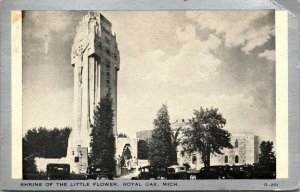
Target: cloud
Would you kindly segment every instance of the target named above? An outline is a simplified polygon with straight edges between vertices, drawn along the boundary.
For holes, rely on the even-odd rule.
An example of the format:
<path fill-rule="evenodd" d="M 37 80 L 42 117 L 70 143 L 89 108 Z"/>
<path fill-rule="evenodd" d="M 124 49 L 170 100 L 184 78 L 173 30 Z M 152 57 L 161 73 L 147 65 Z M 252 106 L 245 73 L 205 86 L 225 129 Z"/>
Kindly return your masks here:
<path fill-rule="evenodd" d="M 275 133 L 273 124 L 275 89 L 274 80 L 275 74 L 274 61 L 265 58 L 275 50 L 273 30 L 274 26 L 274 16 L 273 11 L 247 12 L 243 11 L 217 12 L 173 12 L 127 12 L 112 11 L 102 13 L 113 23 L 113 29 L 116 33 L 121 59 L 121 68 L 118 74 L 118 130 L 134 137 L 136 131 L 153 128 L 153 120 L 162 103 L 166 103 L 169 107 L 171 120 L 186 118 L 192 118 L 193 110 L 202 107 L 217 107 L 227 120 L 227 128 L 236 131 L 252 131 L 260 135 Z M 29 30 L 24 32 L 24 40 L 27 49 L 23 53 L 24 70 L 23 77 L 25 120 L 26 128 L 35 125 L 60 126 L 56 123 L 68 125 L 72 122 L 73 72 L 70 63 L 70 54 L 75 28 L 82 16 L 82 12 L 47 12 L 43 11 L 37 12 L 28 11 L 25 15 L 24 23 Z M 48 53 L 48 59 L 45 63 L 45 52 L 44 34 L 49 34 Z"/>
<path fill-rule="evenodd" d="M 265 50 L 265 52 L 259 54 L 258 56 L 261 57 L 265 58 L 271 61 L 275 61 L 275 50 Z"/>
<path fill-rule="evenodd" d="M 190 24 L 189 24 L 185 26 L 185 29 L 180 29 L 179 27 L 176 31 L 176 34 L 178 38 L 178 40 L 182 42 L 193 41 L 196 39 L 196 34 L 195 27 Z"/>
<path fill-rule="evenodd" d="M 246 53 L 248 53 L 255 48 L 262 45 L 271 38 L 274 33 L 274 27 L 273 23 L 266 23 L 262 18 L 266 17 L 266 18 L 270 17 L 270 12 L 266 11 L 249 12 L 245 11 L 225 12 L 215 12 L 213 15 L 212 12 L 195 12 L 191 11 L 186 13 L 187 18 L 191 19 L 197 26 L 201 30 L 208 30 L 206 29 L 214 30 L 216 34 L 224 36 L 225 40 L 225 44 L 227 47 L 240 46 L 242 50 Z"/>
<path fill-rule="evenodd" d="M 265 139 L 275 140 L 274 120 L 275 106 L 274 94 L 275 68 L 273 60 L 267 60 L 257 55 L 262 53 L 267 49 L 274 52 L 275 46 L 271 30 L 274 26 L 271 13 L 254 13 L 236 12 L 229 14 L 233 19 L 224 19 L 228 13 L 222 14 L 218 12 L 214 13 L 198 12 L 192 15 L 198 19 L 202 17 L 203 21 L 193 19 L 189 16 L 181 25 L 173 28 L 176 38 L 172 40 L 173 45 L 177 45 L 177 51 L 172 54 L 168 53 L 165 48 L 169 45 L 163 43 L 155 49 L 149 49 L 145 53 L 125 61 L 130 63 L 133 67 L 124 66 L 133 78 L 127 77 L 126 84 L 120 85 L 119 94 L 119 124 L 125 132 L 131 133 L 135 130 L 152 129 L 152 122 L 155 117 L 156 111 L 160 108 L 162 103 L 166 103 L 169 107 L 170 116 L 172 121 L 184 118 L 192 118 L 193 110 L 202 107 L 217 107 L 227 120 L 226 128 L 235 133 L 254 133 Z M 127 117 L 128 113 L 128 108 L 135 118 L 134 122 Z M 237 18 L 243 18 L 247 21 L 236 21 Z M 170 36 L 171 32 L 163 34 Z M 153 39 L 153 43 L 158 42 Z"/>

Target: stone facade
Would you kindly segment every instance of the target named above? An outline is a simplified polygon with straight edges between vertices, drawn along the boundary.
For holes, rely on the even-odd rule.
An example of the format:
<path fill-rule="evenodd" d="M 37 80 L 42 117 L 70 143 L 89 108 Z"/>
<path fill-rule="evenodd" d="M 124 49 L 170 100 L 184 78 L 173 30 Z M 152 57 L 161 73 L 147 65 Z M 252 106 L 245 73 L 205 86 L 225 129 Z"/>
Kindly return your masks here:
<path fill-rule="evenodd" d="M 258 162 L 259 148 L 259 144 L 258 137 L 252 134 L 232 134 L 231 139 L 231 143 L 233 147 L 232 149 L 224 149 L 223 152 L 225 154 L 211 155 L 211 159 L 210 164 L 213 165 L 241 165 L 257 163 Z M 190 154 L 184 151 L 183 147 L 179 146 L 177 149 L 177 153 L 178 163 L 181 165 L 188 163 L 193 169 L 199 169 L 204 166 L 203 162 L 201 160 L 201 153 L 194 153 Z"/>
<path fill-rule="evenodd" d="M 225 154 L 213 155 L 212 154 L 210 164 L 213 165 L 240 165 L 258 163 L 259 147 L 259 141 L 258 137 L 253 134 L 231 134 L 231 143 L 233 147 L 232 149 L 224 149 L 223 152 Z M 180 166 L 187 163 L 194 169 L 199 169 L 204 166 L 204 165 L 201 159 L 201 154 L 196 152 L 191 154 L 186 152 L 180 144 L 177 148 L 177 160 Z M 171 124 L 172 128 L 174 131 L 181 127 L 181 130 L 179 135 L 180 139 L 184 139 L 183 131 L 189 126 L 188 121 L 182 120 Z"/>
<path fill-rule="evenodd" d="M 231 143 L 234 149 L 224 149 L 222 154 L 214 156 L 211 156 L 211 165 L 235 165 L 252 164 L 258 162 L 259 148 L 259 141 L 258 137 L 253 134 L 231 134 Z M 204 165 L 201 159 L 201 154 L 197 152 L 193 153 L 188 153 L 181 144 L 177 148 L 177 161 L 179 165 L 188 164 L 190 165 L 192 169 L 196 169 L 198 170 L 204 166 Z M 180 128 L 179 136 L 178 138 L 182 140 L 184 137 L 183 131 L 189 127 L 189 120 L 182 119 L 175 122 L 171 123 L 171 127 L 174 132 Z M 144 130 L 137 133 L 137 138 L 145 140 L 151 138 L 151 134 L 147 129 L 147 135 L 143 134 Z"/>
<path fill-rule="evenodd" d="M 258 137 L 252 134 L 233 134 L 232 137 L 231 144 L 232 142 L 233 149 L 227 149 L 223 150 L 224 155 L 219 155 L 213 159 L 215 164 L 220 164 L 225 165 L 223 164 L 232 165 L 238 165 L 258 163 L 259 145 Z"/>
<path fill-rule="evenodd" d="M 116 35 L 111 31 L 112 24 L 101 14 L 97 12 L 90 12 L 84 16 L 77 26 L 73 46 L 72 44 L 71 62 L 74 72 L 74 125 L 69 140 L 67 156 L 70 164 L 76 164 L 76 166 L 71 166 L 71 169 L 76 172 L 83 172 L 80 170 L 86 170 L 87 162 L 87 155 L 89 150 L 90 140 L 91 125 L 93 122 L 94 111 L 95 107 L 106 94 L 110 90 L 113 101 L 114 118 L 113 120 L 114 124 L 113 131 L 116 136 L 117 132 L 117 86 L 118 72 L 120 68 L 120 59 L 118 47 L 116 40 Z"/>
<path fill-rule="evenodd" d="M 135 138 L 124 137 L 120 137 L 116 139 L 116 154 L 117 166 L 116 164 L 117 170 L 117 176 L 120 176 L 121 174 L 121 168 L 122 168 L 120 163 L 121 159 L 122 154 L 123 156 L 123 151 L 127 149 L 129 150 L 132 157 L 131 159 L 127 159 L 125 160 L 125 164 L 123 167 L 124 169 L 124 167 L 129 170 L 130 170 L 137 167 L 138 165 L 137 152 L 138 154 L 137 144 L 138 140 Z"/>

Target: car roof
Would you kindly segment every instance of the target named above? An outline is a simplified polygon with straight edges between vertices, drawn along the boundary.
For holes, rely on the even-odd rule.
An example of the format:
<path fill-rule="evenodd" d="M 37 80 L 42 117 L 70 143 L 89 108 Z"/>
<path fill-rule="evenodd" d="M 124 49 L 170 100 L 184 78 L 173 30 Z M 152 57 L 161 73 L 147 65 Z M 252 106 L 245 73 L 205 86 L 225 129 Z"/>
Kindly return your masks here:
<path fill-rule="evenodd" d="M 70 164 L 64 164 L 54 163 L 50 163 L 46 165 L 49 166 L 70 166 Z"/>
<path fill-rule="evenodd" d="M 185 168 L 185 166 L 173 165 L 171 166 L 167 167 L 169 168 Z"/>

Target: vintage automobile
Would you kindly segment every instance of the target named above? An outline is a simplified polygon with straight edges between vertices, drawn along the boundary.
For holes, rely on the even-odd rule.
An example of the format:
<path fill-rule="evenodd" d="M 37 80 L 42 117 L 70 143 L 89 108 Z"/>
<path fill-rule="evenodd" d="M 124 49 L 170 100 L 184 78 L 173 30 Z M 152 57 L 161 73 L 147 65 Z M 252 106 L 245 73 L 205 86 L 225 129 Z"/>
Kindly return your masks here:
<path fill-rule="evenodd" d="M 174 166 L 172 166 L 165 168 L 159 168 L 151 166 L 146 166 L 139 168 L 139 175 L 136 177 L 132 177 L 132 180 L 163 180 L 167 179 L 174 180 L 193 179 L 197 179 L 198 177 L 199 172 L 195 171 L 187 171 L 186 167 L 184 166 L 172 165 Z"/>
<path fill-rule="evenodd" d="M 201 168 L 199 174 L 199 179 L 225 179 L 229 177 L 226 174 L 226 170 L 225 166 L 210 166 L 209 168 L 205 167 Z"/>
<path fill-rule="evenodd" d="M 218 165 L 216 166 L 210 166 L 209 169 L 204 167 L 200 169 L 199 178 L 202 179 L 253 179 L 254 175 L 254 173 L 253 166 L 247 165 L 231 165 L 233 166 L 225 165 Z"/>
<path fill-rule="evenodd" d="M 107 168 L 101 167 L 103 166 L 95 165 L 90 165 L 89 167 L 88 165 L 86 179 L 88 180 L 92 179 L 93 180 L 113 180 L 113 171 Z"/>
<path fill-rule="evenodd" d="M 159 168 L 151 166 L 143 166 L 145 167 L 141 167 L 138 169 L 140 173 L 139 174 L 137 177 L 133 177 L 130 179 L 135 180 L 163 180 L 167 178 L 167 172 L 166 168 Z"/>
<path fill-rule="evenodd" d="M 257 179 L 276 179 L 276 173 L 275 168 L 272 169 L 268 167 L 264 166 L 257 166 L 253 169 L 255 170 L 254 173 L 254 178 Z"/>
<path fill-rule="evenodd" d="M 254 172 L 253 166 L 247 165 L 234 165 L 236 166 L 232 165 L 234 166 L 230 166 L 229 170 L 229 174 L 231 179 L 253 179 L 254 175 L 253 176 Z"/>
<path fill-rule="evenodd" d="M 186 167 L 184 166 L 173 165 L 173 166 L 168 167 L 167 170 L 167 179 L 181 180 L 184 179 L 190 179 L 190 176 L 188 172 L 187 171 Z"/>
<path fill-rule="evenodd" d="M 70 175 L 70 165 L 68 164 L 60 164 L 50 163 L 52 164 L 47 164 L 46 170 L 47 168 L 47 179 L 50 180 L 60 180 L 69 179 Z"/>

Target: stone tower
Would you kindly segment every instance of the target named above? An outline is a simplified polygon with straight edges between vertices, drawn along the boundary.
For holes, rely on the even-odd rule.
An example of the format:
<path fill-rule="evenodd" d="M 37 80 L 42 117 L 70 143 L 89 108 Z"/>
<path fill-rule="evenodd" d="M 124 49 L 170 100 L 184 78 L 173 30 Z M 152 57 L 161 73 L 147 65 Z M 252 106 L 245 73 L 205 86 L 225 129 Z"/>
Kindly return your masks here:
<path fill-rule="evenodd" d="M 117 84 L 118 72 L 120 68 L 120 61 L 119 52 L 116 40 L 116 35 L 111 31 L 112 24 L 101 14 L 97 12 L 90 12 L 84 16 L 77 26 L 71 54 L 71 64 L 74 70 L 74 123 L 68 146 L 68 157 L 71 167 L 75 165 L 76 168 L 75 172 L 81 172 L 86 170 L 87 162 L 87 157 L 90 141 L 91 124 L 93 124 L 93 119 L 95 106 L 99 103 L 101 98 L 105 96 L 109 89 L 113 100 L 114 120 L 113 119 L 114 124 L 113 131 L 116 136 L 117 132 Z"/>

